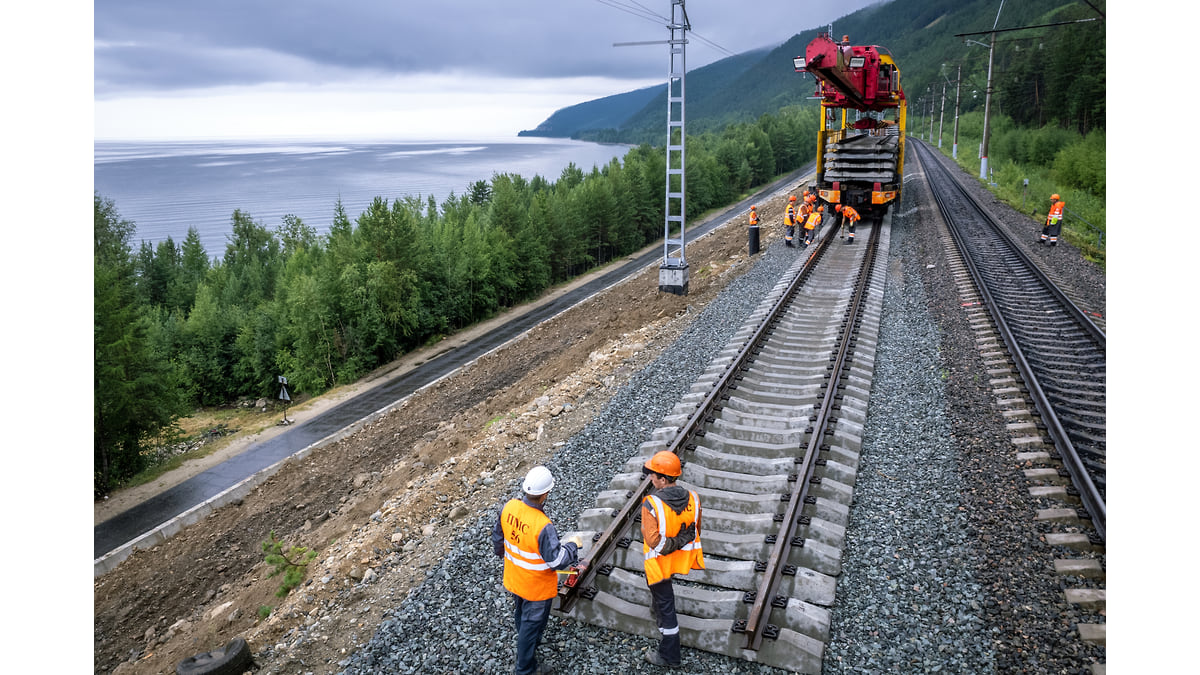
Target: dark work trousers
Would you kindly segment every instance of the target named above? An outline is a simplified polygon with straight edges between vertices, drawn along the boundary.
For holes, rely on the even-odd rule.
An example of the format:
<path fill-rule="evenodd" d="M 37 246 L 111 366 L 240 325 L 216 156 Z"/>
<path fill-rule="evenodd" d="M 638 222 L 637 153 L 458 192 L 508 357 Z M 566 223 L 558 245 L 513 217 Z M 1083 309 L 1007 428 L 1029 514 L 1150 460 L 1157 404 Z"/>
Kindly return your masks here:
<path fill-rule="evenodd" d="M 671 578 L 666 579 L 648 587 L 652 594 L 653 610 L 658 628 L 662 634 L 662 640 L 658 648 L 659 655 L 670 665 L 679 665 L 681 661 L 681 647 L 679 630 L 675 607 L 675 598 Z"/>
<path fill-rule="evenodd" d="M 1059 221 L 1053 224 L 1047 223 L 1044 227 L 1040 238 L 1042 243 L 1046 243 L 1048 238 L 1051 244 L 1056 244 L 1061 232 L 1062 224 L 1061 218 Z"/>
<path fill-rule="evenodd" d="M 785 225 L 785 240 L 786 246 L 793 247 L 793 240 L 795 229 L 795 225 Z"/>
<path fill-rule="evenodd" d="M 528 601 L 514 594 L 514 618 L 517 635 L 517 647 L 515 675 L 529 675 L 537 671 L 536 649 L 540 642 L 550 614 L 553 598 L 540 601 Z"/>

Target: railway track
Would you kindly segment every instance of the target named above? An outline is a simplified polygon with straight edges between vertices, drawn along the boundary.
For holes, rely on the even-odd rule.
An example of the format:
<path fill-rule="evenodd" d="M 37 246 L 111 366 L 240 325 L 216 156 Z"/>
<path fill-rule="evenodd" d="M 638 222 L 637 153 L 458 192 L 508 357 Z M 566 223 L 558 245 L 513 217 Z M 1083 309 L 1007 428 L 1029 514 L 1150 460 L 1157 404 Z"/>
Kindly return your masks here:
<path fill-rule="evenodd" d="M 1102 540 L 1106 532 L 1105 482 L 1106 466 L 1106 353 L 1104 332 L 1042 272 L 1006 230 L 959 184 L 957 177 L 932 157 L 930 150 L 914 142 L 942 216 L 961 252 L 962 260 L 999 335 L 1041 420 L 1037 432 L 1044 432 L 1062 462 L 1094 528 Z"/>
<path fill-rule="evenodd" d="M 1005 416 L 1018 462 L 1023 466 L 1031 497 L 1047 506 L 1036 511 L 1037 528 L 1056 552 L 1053 566 L 1066 600 L 1100 619 L 1074 625 L 1083 642 L 1101 646 L 1106 645 L 1106 573 L 1102 563 L 1105 550 L 1105 338 L 1103 330 L 1092 323 L 1091 313 L 1080 310 L 1044 276 L 1006 231 L 964 190 L 954 175 L 925 147 L 913 143 L 943 217 L 945 252 L 989 370 L 994 395 Z M 1098 665 L 1091 672 L 1102 675 L 1105 667 Z"/>
<path fill-rule="evenodd" d="M 857 245 L 845 246 L 832 226 L 809 249 L 800 251 L 795 264 L 651 438 L 579 518 L 580 533 L 591 539 L 582 556 L 590 564 L 560 591 L 557 611 L 587 623 L 651 637 L 659 636 L 649 610 L 650 596 L 642 573 L 639 504 L 650 486 L 640 467 L 655 452 L 666 448 L 679 454 L 684 466 L 680 484 L 697 492 L 702 503 L 702 536 L 707 566 L 675 581 L 682 644 L 802 673 L 820 673 L 844 543 L 870 389 L 889 246 L 890 218 L 881 223 L 861 227 Z"/>

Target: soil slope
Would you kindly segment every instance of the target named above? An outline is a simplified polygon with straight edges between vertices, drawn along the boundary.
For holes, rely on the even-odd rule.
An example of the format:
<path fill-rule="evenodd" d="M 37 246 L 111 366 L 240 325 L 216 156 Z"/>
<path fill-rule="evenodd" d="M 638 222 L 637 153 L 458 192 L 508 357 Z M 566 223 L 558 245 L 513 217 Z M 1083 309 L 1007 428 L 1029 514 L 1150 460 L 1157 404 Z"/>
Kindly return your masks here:
<path fill-rule="evenodd" d="M 723 287 L 749 265 L 745 219 L 743 215 L 688 245 L 690 288 L 687 297 L 658 292 L 655 266 L 564 313 L 417 394 L 393 412 L 355 434 L 286 466 L 242 501 L 219 510 L 158 547 L 137 552 L 94 583 L 94 672 L 99 673 L 172 673 L 180 659 L 222 646 L 235 636 L 245 636 L 254 652 L 273 647 L 259 662 L 265 672 L 335 673 L 354 645 L 371 637 L 383 611 L 398 604 L 408 589 L 424 580 L 424 569 L 437 560 L 455 533 L 455 521 L 472 516 L 509 494 L 514 480 L 552 453 L 555 445 L 581 429 L 629 375 L 652 360 Z M 318 550 L 305 584 L 282 599 L 275 597 L 281 577 L 271 577 L 260 546 L 274 533 L 287 544 Z M 784 196 L 759 204 L 763 248 L 780 237 Z M 99 521 L 175 481 L 172 475 L 136 494 L 119 494 L 95 511 Z M 319 620 L 326 638 L 293 645 L 287 636 L 297 628 Z M 310 414 L 329 402 L 314 402 Z"/>

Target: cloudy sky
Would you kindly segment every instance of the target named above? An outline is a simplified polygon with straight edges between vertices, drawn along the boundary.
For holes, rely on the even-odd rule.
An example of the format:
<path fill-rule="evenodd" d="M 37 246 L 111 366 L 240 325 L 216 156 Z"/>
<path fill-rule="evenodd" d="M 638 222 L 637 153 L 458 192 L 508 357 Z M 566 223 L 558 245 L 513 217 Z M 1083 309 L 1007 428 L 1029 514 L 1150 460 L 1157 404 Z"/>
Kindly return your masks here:
<path fill-rule="evenodd" d="M 300 136 L 443 138 L 510 137 L 520 130 L 533 127 L 561 107 L 665 81 L 668 67 L 667 45 L 612 46 L 616 43 L 662 41 L 669 37 L 670 0 L 524 0 L 517 2 L 469 0 L 296 0 L 288 3 L 257 0 L 210 0 L 188 3 L 153 0 L 97 0 L 94 5 L 94 130 L 96 139 Z M 876 0 L 853 0 L 837 4 L 780 0 L 759 1 L 691 0 L 684 5 L 693 30 L 686 53 L 689 71 L 734 53 L 782 43 L 799 31 L 832 21 Z"/>

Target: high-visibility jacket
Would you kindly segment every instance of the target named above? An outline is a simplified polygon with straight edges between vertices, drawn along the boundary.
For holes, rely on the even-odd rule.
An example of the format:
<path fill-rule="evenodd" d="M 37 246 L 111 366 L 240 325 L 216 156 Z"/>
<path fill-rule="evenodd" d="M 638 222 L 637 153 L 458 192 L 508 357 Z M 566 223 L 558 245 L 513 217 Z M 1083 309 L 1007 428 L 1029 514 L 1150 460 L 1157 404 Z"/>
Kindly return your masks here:
<path fill-rule="evenodd" d="M 1058 201 L 1050 207 L 1047 218 L 1047 224 L 1052 225 L 1058 223 L 1061 219 L 1063 215 L 1063 210 L 1065 207 L 1065 201 Z"/>
<path fill-rule="evenodd" d="M 790 203 L 787 206 L 785 211 L 784 224 L 789 226 L 796 224 L 795 209 L 794 204 Z"/>
<path fill-rule="evenodd" d="M 812 213 L 813 209 L 813 205 L 809 202 L 804 202 L 800 207 L 799 212 L 799 216 L 801 220 L 802 220 Z"/>
<path fill-rule="evenodd" d="M 688 505 L 681 513 L 677 513 L 664 503 L 662 499 L 652 494 L 643 498 L 643 506 L 649 506 L 657 525 L 659 535 L 657 544 L 653 549 L 648 542 L 643 541 L 644 567 L 648 585 L 653 585 L 669 578 L 674 574 L 686 574 L 692 569 L 705 569 L 698 524 L 695 538 L 681 548 L 667 554 L 661 554 L 666 538 L 675 536 L 685 527 L 700 520 L 700 504 L 697 494 L 693 491 L 689 491 Z M 643 513 L 644 521 L 648 515 Z"/>
<path fill-rule="evenodd" d="M 539 550 L 539 537 L 543 529 L 552 522 L 544 512 L 518 499 L 512 499 L 506 503 L 500 517 L 504 538 L 504 566 L 503 583 L 505 588 L 525 600 L 536 601 L 553 598 L 557 593 L 557 574 L 548 562 L 544 560 Z"/>
<path fill-rule="evenodd" d="M 815 211 L 808 215 L 804 225 L 806 230 L 812 230 L 816 228 L 821 219 L 822 214 Z"/>
<path fill-rule="evenodd" d="M 844 206 L 841 212 L 846 220 L 851 222 L 855 222 L 861 219 L 860 214 L 852 207 L 848 206 Z"/>
<path fill-rule="evenodd" d="M 749 216 L 749 226 L 753 227 L 758 226 L 758 215 L 755 210 L 751 210 Z"/>

